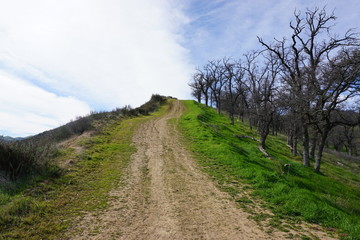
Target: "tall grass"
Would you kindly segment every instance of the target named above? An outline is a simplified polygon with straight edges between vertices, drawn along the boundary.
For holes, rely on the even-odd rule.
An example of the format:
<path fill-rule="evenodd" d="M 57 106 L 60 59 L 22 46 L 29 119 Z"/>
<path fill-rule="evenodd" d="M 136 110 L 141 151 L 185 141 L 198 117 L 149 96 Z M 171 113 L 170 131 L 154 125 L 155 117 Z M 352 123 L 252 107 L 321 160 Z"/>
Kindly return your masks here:
<path fill-rule="evenodd" d="M 325 162 L 322 175 L 314 173 L 312 169 L 302 166 L 301 159 L 293 157 L 284 140 L 280 137 L 270 136 L 267 145 L 271 159 L 264 157 L 263 153 L 258 149 L 259 143 L 248 138 L 239 138 L 235 135 L 244 135 L 258 138 L 257 133 L 249 129 L 246 124 L 239 122 L 232 126 L 228 117 L 216 114 L 215 110 L 206 107 L 193 101 L 184 101 L 188 111 L 180 119 L 180 128 L 188 141 L 189 145 L 206 172 L 213 176 L 219 182 L 229 184 L 239 181 L 250 185 L 255 195 L 267 202 L 267 206 L 278 218 L 303 220 L 321 225 L 328 228 L 336 228 L 344 239 L 360 239 L 360 191 L 359 187 L 360 177 L 340 167 Z M 241 190 L 233 189 L 234 195 Z M 350 183 L 345 180 L 352 179 Z"/>

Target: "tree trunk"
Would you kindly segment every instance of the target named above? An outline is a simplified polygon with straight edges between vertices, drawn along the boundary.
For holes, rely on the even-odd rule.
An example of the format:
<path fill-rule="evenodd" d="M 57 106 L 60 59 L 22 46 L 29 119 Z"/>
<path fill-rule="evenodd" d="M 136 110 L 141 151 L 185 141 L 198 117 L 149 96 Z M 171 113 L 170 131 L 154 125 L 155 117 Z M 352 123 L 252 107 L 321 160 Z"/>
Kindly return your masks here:
<path fill-rule="evenodd" d="M 298 153 L 297 148 L 297 140 L 298 140 L 296 136 L 295 135 L 293 142 L 292 148 L 292 152 L 294 156 L 297 156 L 297 151 Z"/>
<path fill-rule="evenodd" d="M 266 139 L 269 132 L 269 127 L 265 126 L 262 126 L 262 130 L 260 136 L 261 134 L 260 139 L 261 147 L 264 149 L 266 149 Z"/>
<path fill-rule="evenodd" d="M 266 141 L 268 134 L 269 136 L 270 130 L 270 126 L 272 122 L 272 113 L 268 115 L 270 115 L 270 119 L 267 119 L 267 115 L 265 119 L 259 121 L 259 129 L 261 129 L 260 136 L 261 134 L 261 140 L 260 138 L 261 145 L 263 149 L 266 149 Z"/>
<path fill-rule="evenodd" d="M 218 95 L 214 93 L 214 98 L 216 106 L 217 112 L 219 115 L 221 111 L 221 105 L 220 96 L 218 96 Z"/>
<path fill-rule="evenodd" d="M 220 99 L 217 100 L 217 111 L 219 115 L 221 113 L 221 102 Z M 220 97 L 219 97 L 220 98 Z"/>
<path fill-rule="evenodd" d="M 289 146 L 293 146 L 294 135 L 292 130 L 290 131 L 289 132 L 289 133 L 287 137 L 287 143 Z"/>
<path fill-rule="evenodd" d="M 351 139 L 347 138 L 347 144 L 345 144 L 345 146 L 349 156 L 352 156 L 353 154 L 353 146 L 352 137 Z"/>
<path fill-rule="evenodd" d="M 234 125 L 235 111 L 236 111 L 235 108 L 235 103 L 231 103 L 230 111 L 229 112 L 231 121 L 231 125 Z"/>
<path fill-rule="evenodd" d="M 325 142 L 327 137 L 327 133 L 325 132 L 324 132 L 322 137 L 321 138 L 318 148 L 317 154 L 316 155 L 315 164 L 314 168 L 317 173 L 321 172 L 320 171 L 321 162 L 323 150 L 324 150 Z"/>
<path fill-rule="evenodd" d="M 313 159 L 315 158 L 315 152 L 317 143 L 318 133 L 316 133 L 311 139 L 311 147 L 309 155 L 310 158 Z"/>
<path fill-rule="evenodd" d="M 320 167 L 321 163 L 322 153 L 324 148 L 324 144 L 322 143 L 320 143 L 319 146 L 317 154 L 316 153 L 315 165 L 314 167 L 315 171 L 319 173 L 320 171 Z"/>
<path fill-rule="evenodd" d="M 323 131 L 321 137 L 319 145 L 317 154 L 316 155 L 315 164 L 314 168 L 317 173 L 321 172 L 320 171 L 320 167 L 321 163 L 322 155 L 326 142 L 327 137 L 329 132 L 330 132 L 331 128 L 332 127 L 326 127 Z"/>
<path fill-rule="evenodd" d="M 197 96 L 197 100 L 200 104 L 201 102 L 201 94 L 198 94 Z"/>
<path fill-rule="evenodd" d="M 303 165 L 308 167 L 310 166 L 309 151 L 309 139 L 308 126 L 307 124 L 303 124 Z"/>
<path fill-rule="evenodd" d="M 261 145 L 261 147 L 264 149 L 266 149 L 266 136 L 262 134 L 261 137 L 261 141 L 260 139 Z"/>
<path fill-rule="evenodd" d="M 234 113 L 232 112 L 230 113 L 231 125 L 234 125 Z"/>

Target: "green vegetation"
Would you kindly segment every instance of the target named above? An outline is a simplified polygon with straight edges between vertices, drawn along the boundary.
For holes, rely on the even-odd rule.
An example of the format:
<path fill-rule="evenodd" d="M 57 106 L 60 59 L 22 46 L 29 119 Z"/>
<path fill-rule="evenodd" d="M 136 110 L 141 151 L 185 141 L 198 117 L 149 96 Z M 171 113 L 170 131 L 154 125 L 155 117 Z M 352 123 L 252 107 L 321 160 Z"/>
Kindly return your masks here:
<path fill-rule="evenodd" d="M 50 160 L 52 159 L 57 152 L 57 146 L 59 142 L 66 140 L 73 136 L 80 135 L 86 131 L 94 130 L 98 131 L 102 126 L 115 119 L 122 119 L 128 117 L 147 115 L 157 110 L 169 97 L 165 97 L 154 93 L 149 101 L 137 108 L 133 109 L 129 106 L 118 108 L 109 112 L 93 112 L 89 115 L 84 117 L 77 117 L 77 119 L 57 128 L 17 141 L 4 142 L 0 141 L 0 177 L 7 178 L 12 181 L 16 181 L 20 178 L 27 178 L 32 175 L 45 175 L 50 174 L 54 167 Z"/>
<path fill-rule="evenodd" d="M 68 226 L 68 220 L 79 215 L 84 211 L 99 209 L 106 207 L 108 191 L 118 184 L 121 173 L 121 169 L 125 166 L 131 155 L 135 150 L 130 144 L 132 132 L 138 123 L 145 120 L 144 118 L 135 118 L 112 124 L 104 129 L 101 134 L 87 139 L 82 143 L 87 149 L 80 156 L 75 156 L 79 161 L 70 168 L 67 173 L 58 178 L 50 179 L 50 182 L 40 182 L 32 187 L 27 191 L 14 191 L 10 188 L 6 189 L 2 189 L 0 197 L 1 209 L 0 215 L 1 235 L 6 238 L 33 239 L 51 239 Z M 61 158 L 65 159 L 70 157 L 71 151 L 63 151 Z M 14 186 L 15 190 L 20 187 Z"/>
<path fill-rule="evenodd" d="M 161 110 L 149 116 L 127 117 L 128 116 L 108 118 L 100 126 L 95 135 L 81 139 L 79 143 L 83 149 L 80 153 L 71 148 L 63 148 L 58 151 L 56 158 L 51 160 L 53 171 L 46 171 L 50 174 L 41 174 L 27 175 L 15 181 L 11 181 L 0 178 L 0 239 L 53 239 L 57 238 L 87 211 L 93 211 L 103 209 L 108 205 L 108 192 L 120 184 L 121 175 L 135 149 L 131 144 L 132 135 L 139 124 L 155 116 L 166 113 L 166 105 Z M 147 109 L 157 109 L 161 104 L 157 101 L 153 101 L 155 107 L 148 105 Z M 68 162 L 67 166 L 63 168 L 58 167 L 55 163 Z"/>
<path fill-rule="evenodd" d="M 269 224 L 278 225 L 278 221 L 299 221 L 304 220 L 308 222 L 320 224 L 329 230 L 336 228 L 340 236 L 344 239 L 360 239 L 360 176 L 343 167 L 331 164 L 329 153 L 324 156 L 324 167 L 321 175 L 306 167 L 302 166 L 300 157 L 293 157 L 283 137 L 269 136 L 267 150 L 271 158 L 266 158 L 258 148 L 260 143 L 249 138 L 235 136 L 240 135 L 258 138 L 257 132 L 250 130 L 246 124 L 239 122 L 232 126 L 228 117 L 217 114 L 215 110 L 193 101 L 184 101 L 188 111 L 182 117 L 179 124 L 189 147 L 194 153 L 203 169 L 213 177 L 241 205 L 251 204 L 252 200 L 243 196 L 237 197 L 247 191 L 246 187 L 252 189 L 252 197 L 262 199 L 275 215 Z"/>

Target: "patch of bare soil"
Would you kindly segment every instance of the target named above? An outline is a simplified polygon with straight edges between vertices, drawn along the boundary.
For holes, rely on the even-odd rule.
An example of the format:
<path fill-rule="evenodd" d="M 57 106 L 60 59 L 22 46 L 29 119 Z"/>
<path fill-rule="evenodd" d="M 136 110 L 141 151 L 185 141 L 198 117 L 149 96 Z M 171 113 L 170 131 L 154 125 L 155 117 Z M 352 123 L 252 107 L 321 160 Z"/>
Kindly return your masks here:
<path fill-rule="evenodd" d="M 157 239 L 273 239 L 285 239 L 286 233 L 275 231 L 268 233 L 254 221 L 248 218 L 250 214 L 237 207 L 233 200 L 229 200 L 229 194 L 220 191 L 206 174 L 201 171 L 196 162 L 181 144 L 176 129 L 168 124 L 169 119 L 178 118 L 184 110 L 181 102 L 175 100 L 168 114 L 162 117 L 153 119 L 141 125 L 134 136 L 133 141 L 138 151 L 132 156 L 132 160 L 126 171 L 126 175 L 120 187 L 110 193 L 111 197 L 110 206 L 106 211 L 89 214 L 82 219 L 73 231 L 69 232 L 65 238 L 74 239 L 118 239 L 135 240 L 144 239 L 148 240 Z M 328 239 L 324 235 L 320 235 L 320 239 Z"/>
<path fill-rule="evenodd" d="M 59 144 L 60 147 L 68 149 L 72 149 L 74 153 L 73 156 L 75 157 L 71 157 L 66 159 L 61 159 L 61 161 L 57 161 L 58 166 L 62 168 L 68 168 L 69 165 L 74 163 L 77 159 L 76 155 L 79 155 L 83 150 L 83 148 L 79 143 L 82 139 L 87 138 L 91 136 L 93 132 L 91 131 L 87 131 L 80 135 L 77 135 L 60 143 Z"/>

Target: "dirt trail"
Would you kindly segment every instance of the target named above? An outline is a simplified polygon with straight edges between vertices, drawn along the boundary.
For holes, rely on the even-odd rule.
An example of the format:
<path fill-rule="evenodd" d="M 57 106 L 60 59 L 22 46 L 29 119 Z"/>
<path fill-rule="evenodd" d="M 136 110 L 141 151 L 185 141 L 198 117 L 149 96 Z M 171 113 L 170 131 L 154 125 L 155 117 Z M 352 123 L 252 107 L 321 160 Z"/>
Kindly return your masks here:
<path fill-rule="evenodd" d="M 133 156 L 122 185 L 111 193 L 111 207 L 104 212 L 86 216 L 82 221 L 75 235 L 71 235 L 70 239 L 119 239 L 134 240 L 144 239 L 149 240 L 158 239 L 284 239 L 285 233 L 277 232 L 267 233 L 260 229 L 256 223 L 248 219 L 249 214 L 236 207 L 227 194 L 219 191 L 211 180 L 197 167 L 196 163 L 182 146 L 175 128 L 168 124 L 169 119 L 178 118 L 184 110 L 181 102 L 175 100 L 168 114 L 162 117 L 153 119 L 141 125 L 132 139 L 138 150 Z"/>

